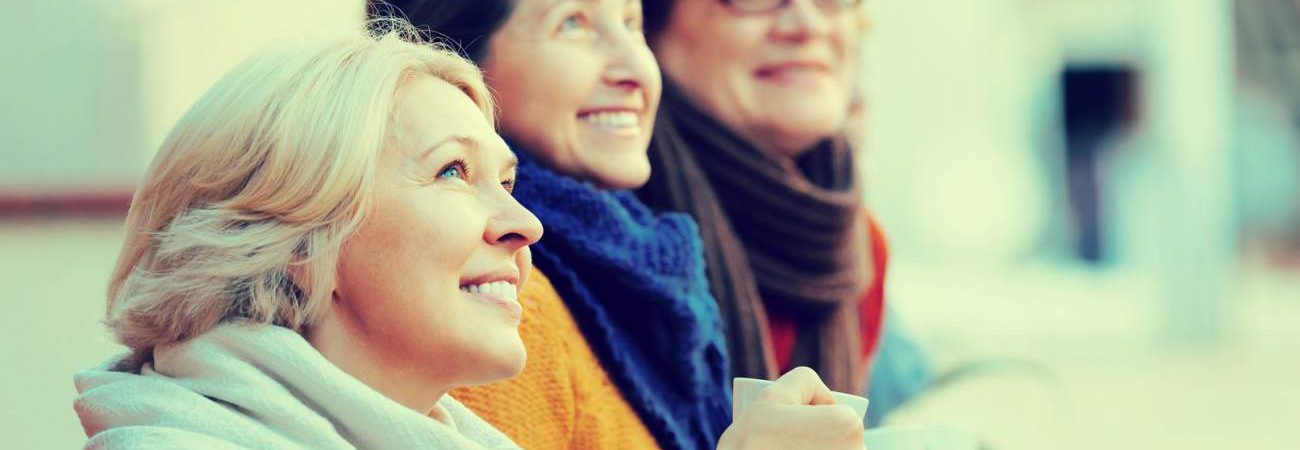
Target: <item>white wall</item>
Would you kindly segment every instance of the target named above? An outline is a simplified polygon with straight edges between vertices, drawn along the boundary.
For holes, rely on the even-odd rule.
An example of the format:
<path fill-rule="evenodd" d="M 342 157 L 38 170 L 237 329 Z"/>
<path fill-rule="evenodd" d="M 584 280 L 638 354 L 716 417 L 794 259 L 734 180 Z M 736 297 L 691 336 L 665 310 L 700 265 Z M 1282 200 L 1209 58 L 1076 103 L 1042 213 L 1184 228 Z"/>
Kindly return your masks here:
<path fill-rule="evenodd" d="M 219 76 L 259 46 L 278 36 L 360 21 L 361 0 L 145 0 L 123 1 L 75 0 L 0 0 L 0 119 L 0 195 L 19 196 L 34 193 L 129 192 L 174 122 Z M 36 219 L 0 222 L 0 350 L 0 448 L 29 449 L 80 448 L 86 440 L 71 406 L 75 395 L 72 373 L 92 366 L 120 351 L 103 328 L 104 291 L 114 258 L 122 242 L 120 217 L 90 222 L 62 222 Z"/>
<path fill-rule="evenodd" d="M 1229 150 L 1233 116 L 1233 69 L 1230 1 L 1226 0 L 882 0 L 870 2 L 876 27 L 868 38 L 869 142 L 865 164 L 869 200 L 886 225 L 898 263 L 956 267 L 1002 267 L 1045 260 L 1068 267 L 1070 261 L 1043 252 L 1042 242 L 1068 232 L 1060 220 L 1066 202 L 1060 148 L 1053 148 L 1052 129 L 1059 133 L 1059 74 L 1064 64 L 1123 63 L 1136 66 L 1142 79 L 1142 131 L 1124 156 L 1108 162 L 1106 216 L 1114 247 L 1106 249 L 1123 257 L 1107 271 L 1138 275 L 1160 293 L 1132 305 L 1161 311 L 1150 320 L 1164 323 L 1164 335 L 1186 341 L 1212 339 L 1219 333 L 1236 255 Z"/>
<path fill-rule="evenodd" d="M 233 0 L 211 1 L 147 0 L 120 1 L 78 0 L 47 1 L 0 0 L 0 53 L 6 60 L 0 91 L 0 193 L 130 191 L 167 132 L 184 111 L 214 80 L 252 51 L 275 37 L 359 20 L 363 11 L 361 0 Z"/>

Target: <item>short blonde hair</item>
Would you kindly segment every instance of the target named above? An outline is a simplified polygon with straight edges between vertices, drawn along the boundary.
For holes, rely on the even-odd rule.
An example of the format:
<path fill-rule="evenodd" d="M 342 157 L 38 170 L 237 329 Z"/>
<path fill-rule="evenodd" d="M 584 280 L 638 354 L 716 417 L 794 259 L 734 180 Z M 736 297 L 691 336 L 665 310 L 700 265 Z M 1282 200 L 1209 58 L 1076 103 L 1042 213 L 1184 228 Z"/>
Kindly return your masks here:
<path fill-rule="evenodd" d="M 399 89 L 410 77 L 429 75 L 446 81 L 466 92 L 492 124 L 494 107 L 477 67 L 447 49 L 425 44 L 407 23 L 388 18 L 347 33 L 282 43 L 255 54 L 216 83 L 179 121 L 159 150 L 133 199 L 127 219 L 127 237 L 109 284 L 107 323 L 119 341 L 144 358 L 157 346 L 192 338 L 233 317 L 304 330 L 328 311 L 340 249 L 345 239 L 363 222 L 367 209 L 378 155 L 384 147 Z"/>

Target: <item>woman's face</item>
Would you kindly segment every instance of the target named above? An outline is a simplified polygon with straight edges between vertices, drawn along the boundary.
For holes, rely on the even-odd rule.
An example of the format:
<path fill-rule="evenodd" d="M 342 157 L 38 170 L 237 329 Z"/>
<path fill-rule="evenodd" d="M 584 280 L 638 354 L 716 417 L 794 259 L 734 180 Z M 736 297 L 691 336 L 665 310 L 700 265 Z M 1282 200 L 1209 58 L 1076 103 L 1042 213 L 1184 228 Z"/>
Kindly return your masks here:
<path fill-rule="evenodd" d="M 483 65 L 488 83 L 497 96 L 501 109 L 501 127 L 504 135 L 517 142 L 554 170 L 611 189 L 640 187 L 648 179 L 650 170 L 646 153 L 662 88 L 658 69 L 641 32 L 641 6 L 639 0 L 520 0 L 506 24 L 492 36 L 488 55 Z"/>
<path fill-rule="evenodd" d="M 543 229 L 536 217 L 515 201 L 510 193 L 515 175 L 515 157 L 466 95 L 445 81 L 426 76 L 411 80 L 400 91 L 386 147 L 378 159 L 372 205 L 362 226 L 344 244 L 340 258 L 332 319 L 386 368 L 399 368 L 456 385 L 483 383 L 512 376 L 521 371 L 526 353 L 517 331 L 521 312 L 516 293 L 531 267 L 528 245 L 538 241 Z"/>
<path fill-rule="evenodd" d="M 696 104 L 736 132 L 766 149 L 790 156 L 797 155 L 817 142 L 842 130 L 852 95 L 858 42 L 858 16 L 855 9 L 814 0 L 791 0 L 785 5 L 766 12 L 739 12 L 718 0 L 678 0 L 669 16 L 669 22 L 652 43 L 665 75 L 677 83 Z"/>

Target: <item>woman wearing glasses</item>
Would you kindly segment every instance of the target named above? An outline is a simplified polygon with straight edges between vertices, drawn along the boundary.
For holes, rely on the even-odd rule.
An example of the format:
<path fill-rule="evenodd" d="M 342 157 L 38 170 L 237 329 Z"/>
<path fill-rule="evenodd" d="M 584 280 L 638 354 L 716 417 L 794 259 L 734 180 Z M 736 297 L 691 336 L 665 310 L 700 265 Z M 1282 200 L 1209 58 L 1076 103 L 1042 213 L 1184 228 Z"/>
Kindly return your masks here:
<path fill-rule="evenodd" d="M 826 387 L 811 369 L 790 371 L 740 416 L 730 417 L 730 374 L 721 319 L 708 286 L 701 242 L 694 222 L 683 213 L 655 214 L 629 191 L 645 184 L 651 166 L 646 156 L 661 91 L 660 73 L 641 32 L 641 2 L 625 0 L 413 0 L 372 7 L 371 14 L 400 14 L 448 41 L 483 67 L 488 86 L 499 96 L 501 131 L 521 159 L 516 196 L 547 225 L 547 237 L 532 249 L 537 270 L 519 296 L 525 308 L 520 330 L 529 358 L 522 375 L 498 384 L 454 390 L 451 394 L 527 449 L 675 448 L 861 448 L 862 423 L 847 407 L 833 406 Z"/>
<path fill-rule="evenodd" d="M 833 390 L 862 393 L 869 357 L 879 336 L 885 256 L 883 240 L 864 209 L 854 154 L 844 134 L 854 92 L 862 22 L 858 0 L 662 0 L 645 2 L 646 34 L 664 75 L 664 94 L 651 149 L 652 177 L 638 194 L 655 209 L 690 213 L 701 226 L 712 291 L 722 307 L 734 375 L 768 378 L 791 366 L 809 366 L 816 370 Z"/>

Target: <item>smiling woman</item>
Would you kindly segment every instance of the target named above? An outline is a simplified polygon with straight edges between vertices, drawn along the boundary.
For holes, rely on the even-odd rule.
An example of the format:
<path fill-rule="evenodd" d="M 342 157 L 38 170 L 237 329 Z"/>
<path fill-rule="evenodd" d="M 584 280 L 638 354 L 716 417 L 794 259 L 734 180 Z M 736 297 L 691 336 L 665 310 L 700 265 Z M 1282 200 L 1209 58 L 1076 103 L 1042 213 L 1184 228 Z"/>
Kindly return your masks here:
<path fill-rule="evenodd" d="M 526 310 L 520 328 L 529 356 L 527 367 L 516 379 L 452 391 L 454 396 L 529 449 L 565 449 L 860 448 L 862 425 L 850 410 L 812 406 L 826 389 L 816 374 L 804 370 L 779 383 L 794 395 L 765 397 L 773 408 L 754 408 L 732 419 L 727 344 L 718 304 L 710 294 L 702 245 L 696 223 L 683 213 L 656 213 L 628 190 L 644 185 L 651 175 L 647 149 L 657 122 L 663 83 L 642 31 L 642 3 L 636 0 L 408 0 L 372 8 L 371 14 L 401 13 L 474 58 L 485 70 L 486 84 L 500 96 L 502 134 L 520 154 L 518 198 L 548 226 L 547 238 L 533 247 L 538 273 L 520 295 Z"/>
<path fill-rule="evenodd" d="M 558 172 L 611 189 L 633 188 L 644 184 L 650 172 L 646 151 L 661 91 L 658 68 L 640 32 L 640 4 L 636 1 L 532 1 L 518 1 L 515 12 L 490 42 L 489 51 L 482 64 L 502 107 L 502 131 L 521 146 L 534 150 L 540 161 Z"/>
<path fill-rule="evenodd" d="M 519 197 L 550 229 L 547 240 L 534 248 L 539 273 L 520 295 L 526 308 L 520 331 L 530 359 L 520 377 L 492 385 L 455 390 L 452 394 L 527 448 L 713 448 L 728 422 L 729 384 L 718 313 L 705 283 L 694 225 L 684 215 L 660 216 L 651 213 L 625 190 L 643 185 L 650 175 L 646 153 L 662 88 L 657 67 L 641 33 L 641 4 L 634 0 L 499 0 L 429 1 L 395 1 L 373 7 L 371 14 L 402 14 L 477 60 L 501 105 L 501 131 L 521 157 Z"/>
<path fill-rule="evenodd" d="M 886 251 L 881 234 L 864 205 L 855 152 L 844 135 L 852 100 L 861 23 L 860 0 L 648 0 L 645 4 L 648 38 L 665 74 L 665 97 L 650 152 L 654 175 L 637 194 L 656 210 L 688 212 L 701 226 L 712 288 L 729 323 L 728 335 L 735 374 L 768 379 L 783 370 L 800 365 L 814 367 L 832 389 L 844 392 L 862 392 L 882 319 Z"/>
<path fill-rule="evenodd" d="M 107 324 L 131 353 L 77 375 L 77 411 L 93 448 L 518 448 L 446 394 L 449 389 L 510 377 L 522 370 L 525 352 L 517 330 L 521 307 L 515 298 L 531 267 L 528 248 L 543 232 L 537 219 L 512 198 L 516 159 L 493 129 L 493 107 L 477 69 L 453 53 L 418 43 L 408 24 L 378 21 L 375 33 L 354 32 L 287 43 L 259 52 L 219 81 L 178 123 L 161 148 L 133 200 L 127 221 L 128 235 L 110 284 Z"/>

